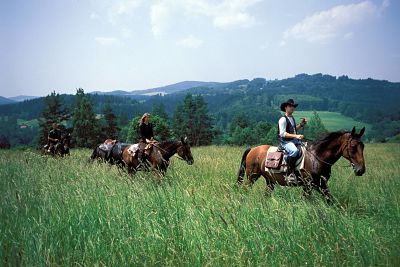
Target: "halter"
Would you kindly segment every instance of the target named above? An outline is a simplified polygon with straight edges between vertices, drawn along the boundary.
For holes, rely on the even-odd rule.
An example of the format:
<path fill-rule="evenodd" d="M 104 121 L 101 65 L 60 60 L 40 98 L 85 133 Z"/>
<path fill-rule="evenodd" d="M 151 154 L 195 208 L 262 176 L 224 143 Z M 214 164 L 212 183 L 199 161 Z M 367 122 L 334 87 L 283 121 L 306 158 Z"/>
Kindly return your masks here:
<path fill-rule="evenodd" d="M 155 144 L 152 145 L 159 149 L 165 152 L 166 153 L 170 153 L 170 151 L 168 151 Z M 172 155 L 175 156 L 179 159 L 184 161 L 187 161 L 178 155 Z"/>

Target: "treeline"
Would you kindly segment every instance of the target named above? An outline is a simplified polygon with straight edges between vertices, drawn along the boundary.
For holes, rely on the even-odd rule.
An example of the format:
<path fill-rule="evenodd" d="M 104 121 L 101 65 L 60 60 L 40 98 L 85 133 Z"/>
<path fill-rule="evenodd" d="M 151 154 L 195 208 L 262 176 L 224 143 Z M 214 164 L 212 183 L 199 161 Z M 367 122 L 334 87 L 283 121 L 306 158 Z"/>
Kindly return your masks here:
<path fill-rule="evenodd" d="M 214 118 L 209 115 L 208 106 L 202 95 L 187 94 L 181 103 L 177 105 L 173 115 L 169 116 L 163 103 L 154 104 L 152 108 L 152 121 L 154 125 L 155 138 L 160 141 L 187 137 L 192 146 L 198 146 L 214 144 L 243 145 L 268 144 L 277 144 L 277 126 L 266 122 L 258 122 L 245 113 L 239 113 L 232 121 L 229 126 L 229 130 L 226 132 L 216 126 Z M 109 138 L 131 143 L 136 143 L 139 139 L 139 126 L 140 114 L 129 120 L 119 118 L 113 111 L 111 105 L 105 104 L 102 115 L 96 114 L 89 96 L 85 94 L 83 89 L 78 89 L 72 106 L 66 107 L 59 95 L 53 92 L 44 99 L 45 106 L 39 123 L 40 127 L 40 132 L 38 136 L 38 143 L 39 147 L 47 143 L 47 136 L 52 124 L 57 123 L 62 130 L 72 133 L 72 145 L 76 147 L 93 147 Z M 326 130 L 316 112 L 308 127 L 308 134 L 310 138 L 317 137 Z"/>
<path fill-rule="evenodd" d="M 188 93 L 192 95 L 194 103 L 196 96 L 201 95 L 202 101 L 206 103 L 209 117 L 212 123 L 212 143 L 236 143 L 237 139 L 251 139 L 255 136 L 257 131 L 265 132 L 267 123 L 273 128 L 280 116 L 279 104 L 289 98 L 293 98 L 300 104 L 297 110 L 335 111 L 359 121 L 368 123 L 372 125 L 372 129 L 366 133 L 366 139 L 370 141 L 386 141 L 400 135 L 400 83 L 394 83 L 370 79 L 360 80 L 351 79 L 346 76 L 337 77 L 319 74 L 311 75 L 301 74 L 289 79 L 277 80 L 268 80 L 261 78 L 250 80 L 240 80 L 228 83 L 220 83 L 209 86 L 198 87 L 162 96 L 135 96 L 123 97 L 115 95 L 108 95 L 86 94 L 92 105 L 93 112 L 98 115 L 103 114 L 106 106 L 110 107 L 117 118 L 117 123 L 120 128 L 119 135 L 128 138 L 126 125 L 145 112 L 151 111 L 155 107 L 162 105 L 164 110 L 168 117 L 167 123 L 172 129 L 172 124 L 176 110 L 179 106 L 183 106 Z M 36 120 L 40 118 L 45 105 L 45 97 L 14 104 L 0 105 L 0 133 L 10 139 L 12 144 L 20 144 L 35 143 L 33 139 L 25 136 L 36 136 L 38 131 L 35 124 L 29 125 L 29 134 L 25 135 L 26 129 L 20 129 L 21 120 Z M 76 95 L 60 95 L 63 105 L 70 108 L 74 106 L 76 101 Z M 249 127 L 243 127 L 243 131 L 232 126 L 244 113 L 247 118 Z M 249 138 L 239 138 L 238 136 L 248 136 L 246 128 L 257 129 Z M 199 136 L 204 135 L 197 130 Z M 200 140 L 194 143 L 202 144 Z"/>

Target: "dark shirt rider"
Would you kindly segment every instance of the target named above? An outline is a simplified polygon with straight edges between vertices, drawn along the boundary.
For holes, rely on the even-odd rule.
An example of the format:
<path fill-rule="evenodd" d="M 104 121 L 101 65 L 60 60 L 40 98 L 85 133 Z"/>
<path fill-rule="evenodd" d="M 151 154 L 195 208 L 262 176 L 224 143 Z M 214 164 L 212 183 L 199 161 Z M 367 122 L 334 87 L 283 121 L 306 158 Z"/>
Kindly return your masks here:
<path fill-rule="evenodd" d="M 153 128 L 153 124 L 150 122 L 147 123 L 147 125 L 145 122 L 141 123 L 139 127 L 140 127 L 140 133 L 141 141 L 148 143 L 147 139 L 148 140 L 151 141 L 154 137 Z"/>
<path fill-rule="evenodd" d="M 60 141 L 61 137 L 61 132 L 58 128 L 57 122 L 52 124 L 52 128 L 49 132 L 48 137 L 48 152 L 51 152 L 53 149 L 54 151 L 54 146 Z"/>
<path fill-rule="evenodd" d="M 140 133 L 139 147 L 138 156 L 139 161 L 143 162 L 145 158 L 145 151 L 146 149 L 150 150 L 150 145 L 156 143 L 156 140 L 154 140 L 153 124 L 150 121 L 150 115 L 149 113 L 145 113 L 142 117 L 140 121 L 139 127 Z"/>

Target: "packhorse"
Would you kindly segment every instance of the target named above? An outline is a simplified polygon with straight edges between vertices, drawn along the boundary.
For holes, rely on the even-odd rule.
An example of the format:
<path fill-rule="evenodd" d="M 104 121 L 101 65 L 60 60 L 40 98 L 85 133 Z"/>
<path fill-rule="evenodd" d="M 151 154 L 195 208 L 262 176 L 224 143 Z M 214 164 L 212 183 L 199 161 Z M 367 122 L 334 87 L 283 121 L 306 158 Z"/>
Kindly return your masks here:
<path fill-rule="evenodd" d="M 126 148 L 130 145 L 128 144 L 119 142 L 118 140 L 107 139 L 101 144 L 96 146 L 93 151 L 91 157 L 92 160 L 98 159 L 109 163 L 113 165 L 115 164 L 119 167 L 123 167 L 126 165 L 123 161 L 122 154 L 125 148 Z"/>
<path fill-rule="evenodd" d="M 363 153 L 364 147 L 361 138 L 365 131 L 365 127 L 357 134 L 354 126 L 351 132 L 345 131 L 338 131 L 329 133 L 320 139 L 306 146 L 304 150 L 304 162 L 303 167 L 298 171 L 299 175 L 298 182 L 295 186 L 303 186 L 304 195 L 309 196 L 313 187 L 325 198 L 328 203 L 331 203 L 333 199 L 328 187 L 328 181 L 331 175 L 331 168 L 342 156 L 349 161 L 353 169 L 356 176 L 362 176 L 365 172 L 366 168 Z M 269 145 L 263 145 L 252 148 L 248 148 L 243 154 L 238 174 L 237 181 L 239 185 L 243 183 L 245 173 L 250 186 L 254 184 L 261 175 L 265 178 L 267 189 L 272 192 L 275 184 L 286 186 L 288 185 L 285 179 L 285 172 L 274 172 L 270 169 L 266 167 L 266 161 L 268 150 L 273 147 Z"/>
<path fill-rule="evenodd" d="M 184 139 L 183 137 L 179 140 L 175 140 L 165 141 L 158 143 L 153 144 L 144 162 L 147 168 L 143 168 L 146 170 L 152 170 L 157 172 L 162 176 L 164 176 L 170 163 L 170 159 L 173 155 L 177 154 L 183 160 L 187 162 L 187 164 L 192 165 L 194 161 L 191 151 L 190 146 L 186 137 Z M 139 161 L 137 157 L 139 153 L 131 153 L 128 146 L 123 152 L 123 160 L 128 168 L 128 173 L 132 174 L 138 170 L 143 169 Z"/>

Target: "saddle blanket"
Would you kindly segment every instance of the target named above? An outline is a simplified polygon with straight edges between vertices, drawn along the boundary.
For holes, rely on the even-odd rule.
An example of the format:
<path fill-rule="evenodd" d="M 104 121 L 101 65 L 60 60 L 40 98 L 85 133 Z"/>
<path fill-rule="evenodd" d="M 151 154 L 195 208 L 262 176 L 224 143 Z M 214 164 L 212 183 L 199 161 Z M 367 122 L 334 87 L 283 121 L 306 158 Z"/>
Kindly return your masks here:
<path fill-rule="evenodd" d="M 282 159 L 283 157 L 281 164 L 277 167 L 279 168 L 271 168 L 265 167 L 265 171 L 269 172 L 270 173 L 279 173 L 286 172 L 287 168 L 287 164 L 284 158 L 284 153 L 282 153 Z M 304 157 L 306 149 L 302 146 L 301 147 L 301 152 L 300 150 L 301 155 L 297 160 L 295 164 L 295 168 L 296 170 L 300 170 L 304 169 Z M 267 160 L 272 153 L 276 153 L 278 151 L 278 147 L 274 146 L 270 146 L 269 150 L 268 148 L 266 159 L 265 166 L 267 166 Z"/>
<path fill-rule="evenodd" d="M 130 145 L 128 149 L 128 153 L 132 156 L 135 156 L 136 153 L 139 149 L 139 144 L 132 144 L 134 145 Z"/>
<path fill-rule="evenodd" d="M 99 150 L 100 149 L 106 152 L 110 151 L 113 146 L 112 144 L 100 144 L 99 146 Z"/>

